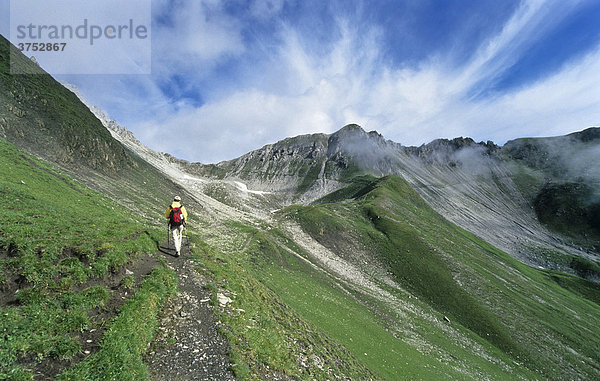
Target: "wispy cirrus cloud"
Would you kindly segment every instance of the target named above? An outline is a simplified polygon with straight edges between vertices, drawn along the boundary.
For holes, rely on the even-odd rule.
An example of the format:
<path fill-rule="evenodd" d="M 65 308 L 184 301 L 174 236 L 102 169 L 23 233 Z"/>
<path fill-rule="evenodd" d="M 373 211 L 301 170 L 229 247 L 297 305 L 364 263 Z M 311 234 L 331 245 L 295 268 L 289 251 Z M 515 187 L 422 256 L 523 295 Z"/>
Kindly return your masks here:
<path fill-rule="evenodd" d="M 220 2 L 198 1 L 193 5 L 162 1 L 153 10 L 157 25 L 153 32 L 155 37 L 155 76 L 135 79 L 112 79 L 115 89 L 106 94 L 118 94 L 119 101 L 103 100 L 134 133 L 149 146 L 191 160 L 211 162 L 232 158 L 284 137 L 312 132 L 333 132 L 348 123 L 358 123 L 368 130 L 376 129 L 389 138 L 404 144 L 420 144 L 439 137 L 469 136 L 501 143 L 515 137 L 566 133 L 600 123 L 599 92 L 600 86 L 600 41 L 588 43 L 585 53 L 563 58 L 560 67 L 543 75 L 528 76 L 519 83 L 503 88 L 497 85 L 533 47 L 591 4 L 585 1 L 530 0 L 521 2 L 505 18 L 493 19 L 497 25 L 485 36 L 480 36 L 470 50 L 458 49 L 459 41 L 429 53 L 418 52 L 418 61 L 404 51 L 401 56 L 390 50 L 395 38 L 405 39 L 411 47 L 408 33 L 390 37 L 389 25 L 374 18 L 361 18 L 361 12 L 340 12 L 335 9 L 313 15 L 322 19 L 312 22 L 309 14 L 295 15 L 294 2 L 262 0 L 248 4 L 246 10 L 233 12 Z M 326 23 L 326 39 L 315 39 L 315 27 Z M 448 30 L 461 38 L 468 38 L 468 32 Z M 140 112 L 127 113 L 127 97 L 131 97 L 132 109 Z M 401 24 L 414 25 L 414 20 L 403 20 Z"/>
<path fill-rule="evenodd" d="M 243 42 L 241 32 L 242 25 L 240 21 L 227 14 L 223 8 L 225 3 L 218 1 L 186 1 L 154 0 L 153 5 L 154 22 L 153 27 L 154 36 L 153 41 L 155 51 L 163 53 L 154 56 L 157 65 L 158 74 L 167 76 L 195 69 L 196 73 L 192 78 L 207 72 L 220 62 L 224 57 L 241 55 L 246 48 Z"/>

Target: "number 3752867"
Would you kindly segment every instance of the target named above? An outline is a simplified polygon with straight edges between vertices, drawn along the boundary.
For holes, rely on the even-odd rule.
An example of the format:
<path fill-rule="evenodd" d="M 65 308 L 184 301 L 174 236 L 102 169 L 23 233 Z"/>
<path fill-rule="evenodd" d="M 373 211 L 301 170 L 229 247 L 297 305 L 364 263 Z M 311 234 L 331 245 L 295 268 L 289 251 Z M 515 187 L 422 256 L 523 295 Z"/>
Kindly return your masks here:
<path fill-rule="evenodd" d="M 55 52 L 64 51 L 66 47 L 67 43 L 19 43 L 17 46 L 20 51 L 25 51 L 30 52 L 28 51 L 51 52 Z"/>

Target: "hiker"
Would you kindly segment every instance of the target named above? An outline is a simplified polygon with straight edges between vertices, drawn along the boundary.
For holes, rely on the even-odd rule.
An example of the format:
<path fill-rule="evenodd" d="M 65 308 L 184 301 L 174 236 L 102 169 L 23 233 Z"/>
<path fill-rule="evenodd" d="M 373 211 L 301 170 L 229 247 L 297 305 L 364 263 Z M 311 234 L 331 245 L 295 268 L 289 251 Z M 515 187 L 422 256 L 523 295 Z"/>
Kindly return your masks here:
<path fill-rule="evenodd" d="M 175 196 L 173 202 L 167 209 L 165 213 L 165 217 L 169 219 L 169 227 L 171 231 L 173 238 L 177 257 L 181 256 L 180 255 L 182 240 L 182 232 L 188 216 L 185 207 L 181 203 L 181 199 L 179 196 Z"/>

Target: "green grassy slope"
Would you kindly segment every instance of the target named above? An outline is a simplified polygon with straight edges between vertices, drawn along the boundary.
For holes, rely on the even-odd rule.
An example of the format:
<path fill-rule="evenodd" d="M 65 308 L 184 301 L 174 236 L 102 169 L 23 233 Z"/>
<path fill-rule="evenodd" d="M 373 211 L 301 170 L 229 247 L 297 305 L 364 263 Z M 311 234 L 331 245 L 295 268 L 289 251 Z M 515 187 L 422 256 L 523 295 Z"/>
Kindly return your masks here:
<path fill-rule="evenodd" d="M 192 209 L 200 207 L 186 191 L 171 181 L 162 173 L 119 143 L 81 101 L 71 92 L 39 68 L 40 74 L 34 75 L 10 75 L 10 55 L 13 54 L 13 65 L 31 67 L 36 65 L 0 35 L 0 138 L 4 138 L 28 152 L 58 166 L 86 185 L 109 196 L 122 206 L 138 211 L 148 211 L 160 213 L 175 194 L 180 194 Z"/>
<path fill-rule="evenodd" d="M 198 270 L 214 278 L 214 283 L 207 284 L 207 289 L 213 291 L 213 304 L 216 305 L 216 291 L 225 292 L 233 297 L 233 304 L 229 307 L 219 309 L 219 316 L 224 325 L 222 331 L 230 341 L 233 365 L 232 369 L 239 379 L 261 380 L 268 379 L 314 379 L 318 380 L 348 378 L 355 380 L 376 378 L 366 364 L 358 359 L 328 333 L 325 332 L 300 310 L 290 307 L 287 297 L 278 295 L 269 288 L 270 284 L 262 275 L 264 273 L 255 271 L 257 265 L 265 271 L 281 271 L 281 267 L 264 267 L 263 259 L 270 254 L 269 248 L 261 244 L 269 235 L 258 231 L 253 227 L 231 221 L 229 228 L 232 235 L 231 240 L 243 246 L 247 236 L 253 237 L 247 250 L 227 255 L 205 244 L 200 245 L 201 254 L 194 256 L 199 265 Z"/>
<path fill-rule="evenodd" d="M 7 41 L 4 37 L 0 35 L 0 136 L 5 138 L 30 152 L 55 162 L 91 168 L 104 173 L 112 173 L 135 165 L 122 145 L 115 141 L 101 123 L 76 96 L 39 68 L 36 69 L 42 74 L 30 75 L 10 75 L 10 65 L 17 67 L 35 67 L 37 66 Z"/>
<path fill-rule="evenodd" d="M 534 208 L 540 221 L 553 230 L 568 235 L 576 237 L 585 237 L 592 242 L 600 242 L 600 193 L 591 186 L 582 182 L 547 183 L 539 192 L 533 202 Z"/>
<path fill-rule="evenodd" d="M 113 201 L 86 187 L 54 168 L 30 156 L 0 138 L 0 292 L 0 313 L 3 317 L 0 321 L 0 379 L 30 379 L 33 369 L 49 360 L 66 364 L 81 357 L 82 337 L 88 332 L 105 326 L 110 322 L 90 318 L 92 311 L 99 309 L 110 299 L 112 291 L 93 280 L 100 280 L 121 269 L 129 262 L 156 250 L 159 239 L 163 237 L 163 232 L 120 207 Z M 140 332 L 152 332 L 155 316 L 165 295 L 173 288 L 173 275 L 164 271 L 154 275 L 154 283 L 160 285 L 139 298 L 154 300 L 148 303 L 145 316 L 132 319 L 129 323 L 139 323 Z M 139 343 L 141 339 L 129 337 L 114 323 L 119 345 L 146 346 Z M 115 368 L 121 361 L 140 362 L 138 352 L 127 358 L 104 358 L 102 364 L 109 360 Z"/>
<path fill-rule="evenodd" d="M 148 373 L 145 365 L 142 360 L 142 356 L 147 350 L 154 336 L 155 331 L 158 325 L 158 312 L 166 298 L 174 294 L 176 290 L 176 275 L 171 271 L 165 268 L 157 267 L 142 284 L 139 291 L 125 303 L 118 316 L 112 321 L 110 326 L 103 338 L 100 350 L 60 375 L 57 380 L 98 380 L 147 379 Z"/>
<path fill-rule="evenodd" d="M 406 301 L 407 308 L 399 312 L 394 306 L 349 287 L 337 279 L 307 262 L 309 255 L 280 229 L 261 230 L 234 222 L 231 239 L 234 246 L 247 249 L 227 255 L 205 248 L 200 269 L 207 268 L 221 287 L 235 295 L 233 306 L 221 315 L 234 349 L 237 366 L 246 362 L 252 379 L 261 379 L 259 370 L 265 368 L 282 371 L 286 375 L 330 380 L 332 375 L 345 375 L 355 379 L 480 379 L 487 376 L 496 379 L 535 378 L 535 373 L 513 362 L 511 358 L 458 324 L 453 324 L 452 334 L 439 324 L 444 317 L 422 301 L 410 297 L 404 292 L 389 290 Z M 295 207 L 286 211 L 290 219 L 297 210 L 300 214 L 304 207 Z M 298 366 L 298 360 L 303 358 L 305 365 Z"/>
<path fill-rule="evenodd" d="M 467 336 L 473 337 L 491 351 L 503 352 L 498 357 L 508 356 L 511 360 L 545 377 L 556 378 L 596 378 L 600 373 L 600 358 L 596 350 L 600 343 L 600 335 L 595 328 L 600 322 L 600 310 L 597 285 L 579 278 L 560 273 L 536 270 L 523 265 L 480 239 L 448 222 L 428 207 L 404 180 L 396 177 L 386 177 L 366 184 L 364 193 L 351 188 L 346 194 L 364 194 L 351 203 L 329 203 L 292 209 L 290 213 L 312 237 L 336 253 L 350 257 L 355 247 L 348 242 L 358 242 L 369 250 L 375 260 L 385 265 L 399 284 L 433 309 L 464 329 Z M 284 281 L 279 281 L 271 285 L 281 293 L 286 293 Z M 431 340 L 434 332 L 423 334 Z"/>
<path fill-rule="evenodd" d="M 508 379 L 520 376 L 530 379 L 534 375 L 525 369 L 507 369 L 478 357 L 455 342 L 453 337 L 445 337 L 441 331 L 427 327 L 431 322 L 424 317 L 410 316 L 412 330 L 429 330 L 423 334 L 428 336 L 435 348 L 409 344 L 412 338 L 396 328 L 393 319 L 406 319 L 380 300 L 358 293 L 351 288 L 340 286 L 336 279 L 324 272 L 318 270 L 291 252 L 303 252 L 299 248 L 282 244 L 280 240 L 263 234 L 257 236 L 255 242 L 249 247 L 258 279 L 274 291 L 301 316 L 345 348 L 379 378 L 388 380 L 407 379 L 475 379 L 482 374 L 496 378 Z M 414 302 L 421 308 L 428 308 L 418 302 Z"/>
<path fill-rule="evenodd" d="M 0 195 L 2 215 L 0 221 L 0 313 L 4 317 L 0 321 L 0 379 L 28 380 L 50 364 L 62 371 L 57 378 L 63 380 L 146 379 L 147 372 L 141 358 L 153 336 L 158 323 L 157 314 L 167 297 L 175 291 L 176 275 L 159 266 L 140 287 L 135 296 L 125 303 L 115 320 L 97 316 L 96 311 L 105 309 L 113 294 L 131 286 L 123 283 L 112 291 L 102 281 L 130 263 L 156 250 L 158 242 L 164 237 L 164 231 L 142 217 L 127 210 L 114 201 L 84 186 L 59 170 L 27 154 L 8 142 L 0 139 Z M 201 249 L 202 253 L 194 256 L 200 271 L 211 270 L 216 281 L 239 295 L 235 303 L 244 313 L 227 310 L 220 316 L 226 325 L 223 331 L 233 344 L 233 369 L 240 378 L 261 379 L 271 371 L 293 377 L 325 379 L 331 374 L 344 375 L 357 379 L 372 374 L 365 365 L 355 359 L 345 349 L 298 315 L 251 274 L 244 271 L 244 257 L 229 260 L 199 240 L 192 229 L 188 235 Z M 89 355 L 83 353 L 84 341 L 92 330 L 105 330 L 98 351 Z"/>

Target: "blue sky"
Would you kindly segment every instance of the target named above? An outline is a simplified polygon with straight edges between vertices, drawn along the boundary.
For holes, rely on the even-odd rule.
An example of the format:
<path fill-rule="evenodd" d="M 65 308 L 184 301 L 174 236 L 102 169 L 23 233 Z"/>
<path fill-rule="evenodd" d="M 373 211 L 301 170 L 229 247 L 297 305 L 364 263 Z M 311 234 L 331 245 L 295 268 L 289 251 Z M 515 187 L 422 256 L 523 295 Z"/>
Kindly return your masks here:
<path fill-rule="evenodd" d="M 468 136 L 501 144 L 516 137 L 560 135 L 600 124 L 600 1 L 594 0 L 381 0 L 377 1 L 243 0 L 152 0 L 152 75 L 61 75 L 56 78 L 77 85 L 85 97 L 131 131 L 147 146 L 191 161 L 212 162 L 233 158 L 288 136 L 318 132 L 331 133 L 351 122 L 405 145 L 419 145 L 441 137 Z M 8 0 L 0 0 L 0 33 L 7 35 Z"/>

